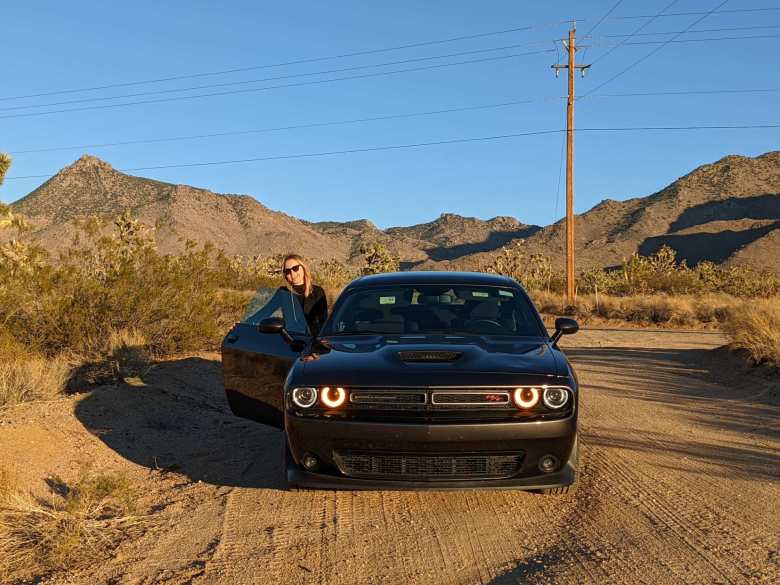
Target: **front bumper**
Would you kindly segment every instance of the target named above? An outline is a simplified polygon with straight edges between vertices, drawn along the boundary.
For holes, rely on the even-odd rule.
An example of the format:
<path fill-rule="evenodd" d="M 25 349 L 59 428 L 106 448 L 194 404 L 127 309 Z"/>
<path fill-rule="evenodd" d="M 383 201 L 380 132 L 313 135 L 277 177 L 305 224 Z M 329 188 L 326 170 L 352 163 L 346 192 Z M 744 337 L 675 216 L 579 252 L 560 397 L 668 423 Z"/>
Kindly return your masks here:
<path fill-rule="evenodd" d="M 287 481 L 294 486 L 328 489 L 475 489 L 482 488 L 501 489 L 508 488 L 532 490 L 566 486 L 574 482 L 576 471 L 576 416 L 554 421 L 432 424 L 385 422 L 370 422 L 300 417 L 288 414 L 286 427 L 290 453 L 287 464 Z M 496 479 L 490 478 L 421 478 L 407 479 L 388 476 L 367 478 L 346 476 L 336 465 L 334 452 L 350 450 L 381 453 L 409 453 L 445 455 L 511 453 L 523 453 L 523 463 L 518 472 L 510 477 Z M 549 473 L 541 472 L 538 465 L 541 456 L 552 454 L 562 463 L 558 469 Z M 300 464 L 305 454 L 315 455 L 321 464 L 315 472 L 307 471 Z"/>

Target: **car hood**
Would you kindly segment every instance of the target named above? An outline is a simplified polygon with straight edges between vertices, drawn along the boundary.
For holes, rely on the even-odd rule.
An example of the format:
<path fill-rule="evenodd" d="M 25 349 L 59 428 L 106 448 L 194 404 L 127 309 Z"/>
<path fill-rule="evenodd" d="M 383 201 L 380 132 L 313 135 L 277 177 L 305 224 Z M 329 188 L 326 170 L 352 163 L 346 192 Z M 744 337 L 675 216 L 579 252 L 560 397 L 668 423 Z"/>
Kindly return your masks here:
<path fill-rule="evenodd" d="M 534 380 L 567 376 L 564 357 L 545 340 L 538 338 L 512 338 L 493 336 L 364 336 L 335 336 L 326 338 L 331 350 L 318 351 L 297 361 L 294 376 L 296 384 L 360 386 L 427 385 L 434 386 L 502 384 L 516 384 L 525 379 Z"/>

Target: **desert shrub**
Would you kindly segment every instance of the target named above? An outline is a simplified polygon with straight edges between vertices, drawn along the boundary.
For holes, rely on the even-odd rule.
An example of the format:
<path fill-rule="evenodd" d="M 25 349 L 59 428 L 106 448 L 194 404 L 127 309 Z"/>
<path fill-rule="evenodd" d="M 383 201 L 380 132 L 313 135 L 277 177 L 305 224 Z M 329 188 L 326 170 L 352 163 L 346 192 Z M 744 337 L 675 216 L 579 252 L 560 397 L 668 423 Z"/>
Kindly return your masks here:
<path fill-rule="evenodd" d="M 314 268 L 314 277 L 316 282 L 323 286 L 333 288 L 342 288 L 352 280 L 358 276 L 360 271 L 348 266 L 336 259 L 331 259 L 318 262 Z"/>
<path fill-rule="evenodd" d="M 43 262 L 40 250 L 28 246 L 13 257 L 0 255 L 0 322 L 19 343 L 50 356 L 68 350 L 87 356 L 103 355 L 110 344 L 110 335 L 116 331 L 136 331 L 146 339 L 150 350 L 162 353 L 202 348 L 214 343 L 220 335 L 217 316 L 225 308 L 219 305 L 220 273 L 218 266 L 219 253 L 208 245 L 198 248 L 190 246 L 181 255 L 163 255 L 157 252 L 146 230 L 140 228 L 136 220 L 124 215 L 115 222 L 116 234 L 78 242 L 63 253 L 57 263 Z"/>
<path fill-rule="evenodd" d="M 361 245 L 360 252 L 363 256 L 364 264 L 362 271 L 364 275 L 399 271 L 399 258 L 392 253 L 384 244 L 373 242 L 375 243 L 365 243 Z"/>
<path fill-rule="evenodd" d="M 722 323 L 734 308 L 753 301 L 739 299 L 725 295 L 706 295 L 701 297 L 690 295 L 665 295 L 661 294 L 624 296 L 596 295 L 578 295 L 573 305 L 567 305 L 564 295 L 542 291 L 532 291 L 531 296 L 539 311 L 544 315 L 552 316 L 569 315 L 580 319 L 583 323 L 592 322 L 609 322 L 622 321 L 644 326 L 651 325 L 683 327 L 716 325 Z"/>
<path fill-rule="evenodd" d="M 780 295 L 780 276 L 745 266 L 718 266 L 710 262 L 702 262 L 693 267 L 688 267 L 685 261 L 678 261 L 674 250 L 665 245 L 650 256 L 633 255 L 622 263 L 620 267 L 607 269 L 593 268 L 581 272 L 577 279 L 577 295 L 590 294 L 618 296 L 724 294 L 745 298 L 775 296 Z M 529 291 L 559 292 L 564 290 L 565 278 L 562 272 L 553 270 L 549 259 L 539 254 L 527 254 L 522 240 L 502 249 L 490 265 L 483 266 L 482 271 L 507 275 L 516 279 Z M 655 305 L 659 310 L 663 310 L 662 305 Z"/>
<path fill-rule="evenodd" d="M 757 299 L 746 302 L 740 306 L 730 310 L 723 329 L 731 339 L 730 345 L 734 349 L 744 351 L 755 364 L 768 363 L 780 367 L 780 299 L 771 299 L 761 300 Z"/>
<path fill-rule="evenodd" d="M 277 254 L 269 256 L 254 256 L 248 257 L 239 255 L 229 256 L 220 251 L 215 254 L 212 268 L 216 273 L 216 279 L 220 287 L 228 289 L 241 290 L 255 290 L 261 287 L 277 286 L 282 283 L 281 264 L 284 254 Z"/>
<path fill-rule="evenodd" d="M 139 529 L 140 519 L 132 514 L 136 493 L 130 481 L 120 473 L 84 472 L 72 487 L 56 478 L 49 480 L 55 491 L 51 499 L 34 498 L 17 490 L 6 481 L 0 488 L 0 581 L 4 583 L 30 582 L 52 572 L 86 566 L 104 559 L 112 552 L 123 538 Z"/>
<path fill-rule="evenodd" d="M 491 263 L 483 267 L 483 271 L 512 277 L 519 282 L 528 290 L 558 291 L 563 290 L 565 283 L 565 278 L 554 271 L 550 259 L 540 254 L 527 254 L 523 240 L 518 240 L 511 245 L 503 248 Z"/>

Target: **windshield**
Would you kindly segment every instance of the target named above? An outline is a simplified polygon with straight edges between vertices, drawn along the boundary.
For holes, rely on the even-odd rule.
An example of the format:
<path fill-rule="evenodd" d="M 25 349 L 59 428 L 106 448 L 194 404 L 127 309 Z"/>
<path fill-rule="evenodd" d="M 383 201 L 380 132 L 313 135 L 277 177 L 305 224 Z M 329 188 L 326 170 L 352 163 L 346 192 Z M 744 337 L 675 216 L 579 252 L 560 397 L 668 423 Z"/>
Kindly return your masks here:
<path fill-rule="evenodd" d="M 323 334 L 334 335 L 378 333 L 383 334 L 456 334 L 539 336 L 544 335 L 535 310 L 526 296 L 516 289 L 491 286 L 409 285 L 399 285 L 390 287 L 355 289 L 339 302 Z"/>
<path fill-rule="evenodd" d="M 286 330 L 290 333 L 309 334 L 309 330 L 303 309 L 297 297 L 284 287 L 278 288 L 260 288 L 256 292 L 246 308 L 242 322 L 253 325 L 257 325 L 264 319 L 271 317 L 278 317 L 283 319 Z"/>

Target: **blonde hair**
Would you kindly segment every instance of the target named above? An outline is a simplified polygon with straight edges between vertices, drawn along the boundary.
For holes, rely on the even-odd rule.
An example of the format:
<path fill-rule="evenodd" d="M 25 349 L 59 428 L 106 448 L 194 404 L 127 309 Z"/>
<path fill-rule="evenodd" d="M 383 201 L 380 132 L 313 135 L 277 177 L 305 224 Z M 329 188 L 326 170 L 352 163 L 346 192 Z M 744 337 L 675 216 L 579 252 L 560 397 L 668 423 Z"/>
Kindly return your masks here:
<path fill-rule="evenodd" d="M 307 263 L 302 256 L 295 254 L 287 254 L 282 261 L 282 268 L 283 270 L 288 260 L 295 260 L 303 267 L 304 275 L 304 297 L 310 296 L 312 291 L 312 281 L 311 272 Z"/>

